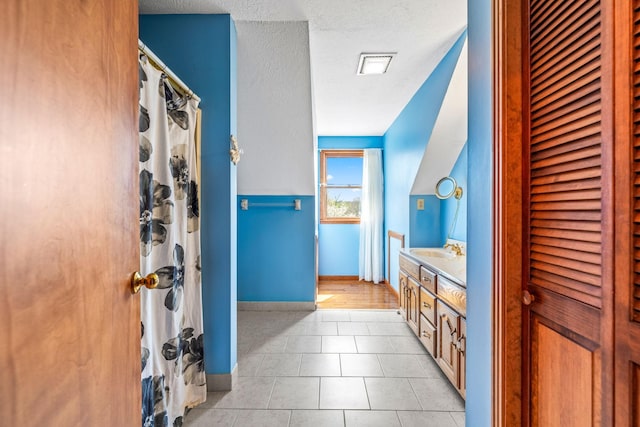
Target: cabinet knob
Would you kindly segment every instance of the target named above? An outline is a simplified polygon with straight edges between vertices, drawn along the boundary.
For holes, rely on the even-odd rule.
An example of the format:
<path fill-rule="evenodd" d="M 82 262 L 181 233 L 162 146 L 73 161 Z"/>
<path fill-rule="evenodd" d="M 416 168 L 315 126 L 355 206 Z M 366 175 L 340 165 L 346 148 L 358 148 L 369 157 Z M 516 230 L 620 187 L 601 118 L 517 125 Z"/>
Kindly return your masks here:
<path fill-rule="evenodd" d="M 431 283 L 431 278 L 427 277 L 423 277 L 423 282 L 430 283 Z"/>
<path fill-rule="evenodd" d="M 524 290 L 523 293 L 522 300 L 524 305 L 528 306 L 532 304 L 535 300 L 535 296 L 527 290 Z"/>
<path fill-rule="evenodd" d="M 426 339 L 431 339 L 431 334 L 429 333 L 425 330 L 422 331 L 422 336 L 428 338 Z"/>
<path fill-rule="evenodd" d="M 428 308 L 426 309 L 431 309 L 432 306 L 428 303 L 427 302 L 423 302 L 423 307 Z"/>

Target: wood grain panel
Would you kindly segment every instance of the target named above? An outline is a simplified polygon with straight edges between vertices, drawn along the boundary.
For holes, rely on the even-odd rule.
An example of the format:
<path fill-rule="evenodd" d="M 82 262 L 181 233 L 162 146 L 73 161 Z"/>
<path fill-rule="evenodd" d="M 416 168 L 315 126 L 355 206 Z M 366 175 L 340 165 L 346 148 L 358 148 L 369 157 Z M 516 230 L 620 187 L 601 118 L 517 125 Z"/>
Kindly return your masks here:
<path fill-rule="evenodd" d="M 627 392 L 631 398 L 630 419 L 629 425 L 636 427 L 640 426 L 640 365 L 635 363 L 631 363 L 629 368 L 630 372 L 629 376 L 631 380 L 628 383 L 630 389 Z"/>
<path fill-rule="evenodd" d="M 440 276 L 438 283 L 438 297 L 445 301 L 455 309 L 463 316 L 466 317 L 466 306 L 467 300 L 466 289 Z"/>
<path fill-rule="evenodd" d="M 437 275 L 423 266 L 420 269 L 420 284 L 431 292 L 435 294 L 437 287 Z"/>
<path fill-rule="evenodd" d="M 616 273 L 615 288 L 616 319 L 615 330 L 615 392 L 616 396 L 615 415 L 615 425 L 640 427 L 640 228 L 640 91 L 640 0 L 622 0 L 616 3 L 615 14 L 615 44 L 617 48 L 614 73 L 615 79 L 615 105 L 619 106 L 615 115 L 616 158 L 615 191 L 616 224 L 615 269 Z"/>
<path fill-rule="evenodd" d="M 141 426 L 139 298 L 130 295 L 129 280 L 139 264 L 139 235 L 138 140 L 137 1 L 97 0 L 53 0 L 42 2 L 8 0 L 0 2 L 0 86 L 4 89 L 0 106 L 0 242 L 0 343 L 0 406 L 2 426 Z"/>
<path fill-rule="evenodd" d="M 537 296 L 531 307 L 531 311 L 540 317 L 547 319 L 551 322 L 564 327 L 563 333 L 571 336 L 573 340 L 585 340 L 582 345 L 587 346 L 587 341 L 593 343 L 590 345 L 595 346 L 601 341 L 600 326 L 600 310 L 596 308 L 591 304 L 582 303 L 576 298 L 565 298 L 564 295 L 541 287 L 531 287 L 531 291 Z"/>
<path fill-rule="evenodd" d="M 419 282 L 420 280 L 420 265 L 412 260 L 401 254 L 400 255 L 399 260 L 399 264 L 400 268 L 408 274 L 412 278 Z"/>
<path fill-rule="evenodd" d="M 420 302 L 420 287 L 419 283 L 415 281 L 411 278 L 408 279 L 407 294 L 407 324 L 413 331 L 417 336 L 419 333 Z"/>
<path fill-rule="evenodd" d="M 399 271 L 399 311 L 401 312 L 402 316 L 405 320 L 407 319 L 408 289 L 409 291 L 408 284 L 409 278 L 403 271 Z"/>
<path fill-rule="evenodd" d="M 521 299 L 524 284 L 523 269 L 523 217 L 523 203 L 527 196 L 523 188 L 523 177 L 526 170 L 523 146 L 523 80 L 527 74 L 523 69 L 523 9 L 527 6 L 521 1 L 499 0 L 494 3 L 492 18 L 494 39 L 492 49 L 493 85 L 494 89 L 493 96 L 493 215 L 492 228 L 493 232 L 492 305 L 492 369 L 493 373 L 491 402 L 492 406 L 491 425 L 500 427 L 526 425 L 522 422 L 523 413 L 522 402 L 528 402 L 527 390 L 522 388 L 523 372 L 523 342 L 527 341 L 522 325 L 523 321 Z"/>
<path fill-rule="evenodd" d="M 582 427 L 592 425 L 593 402 L 594 398 L 593 393 L 594 356 L 592 352 L 550 328 L 534 318 L 532 329 L 532 352 L 537 355 L 532 366 L 532 390 L 531 395 L 532 415 L 532 426 L 569 426 Z"/>
<path fill-rule="evenodd" d="M 602 251 L 602 175 L 601 48 L 601 23 L 599 1 L 565 2 L 533 0 L 530 7 L 529 36 L 529 97 L 530 103 L 529 140 L 530 176 L 529 251 L 530 283 L 599 308 L 602 292 L 602 264 L 599 255 Z"/>
<path fill-rule="evenodd" d="M 466 333 L 467 329 L 466 324 L 466 318 L 459 318 L 459 336 L 458 340 L 459 356 L 459 364 L 460 368 L 458 390 L 464 399 L 466 396 L 466 341 L 467 340 Z"/>
<path fill-rule="evenodd" d="M 428 291 L 421 287 L 420 292 L 420 307 L 421 315 L 430 321 L 433 325 L 437 325 L 436 307 L 435 296 Z"/>
<path fill-rule="evenodd" d="M 421 315 L 420 320 L 420 332 L 417 336 L 428 351 L 434 358 L 437 357 L 437 332 L 435 326 L 430 322 L 429 322 L 425 316 Z"/>
<path fill-rule="evenodd" d="M 317 307 L 321 309 L 393 309 L 398 308 L 398 297 L 397 293 L 391 291 L 386 285 L 360 281 L 356 280 L 320 280 L 318 283 Z"/>
<path fill-rule="evenodd" d="M 443 372 L 456 387 L 459 383 L 459 371 L 458 367 L 459 359 L 459 353 L 456 346 L 458 336 L 459 320 L 460 316 L 445 304 L 437 300 L 438 325 L 437 326 L 437 361 Z"/>
<path fill-rule="evenodd" d="M 633 177 L 634 185 L 633 194 L 634 198 L 633 205 L 634 212 L 633 233 L 633 247 L 635 248 L 633 260 L 636 266 L 640 264 L 640 130 L 640 25 L 640 21 L 637 16 L 640 16 L 640 1 L 634 1 L 633 6 L 634 16 L 632 30 L 633 61 L 632 65 L 631 76 L 633 80 L 632 93 L 633 100 L 632 123 L 634 129 L 632 142 L 633 146 Z M 633 283 L 633 290 L 632 317 L 634 321 L 640 322 L 640 268 L 634 268 Z"/>

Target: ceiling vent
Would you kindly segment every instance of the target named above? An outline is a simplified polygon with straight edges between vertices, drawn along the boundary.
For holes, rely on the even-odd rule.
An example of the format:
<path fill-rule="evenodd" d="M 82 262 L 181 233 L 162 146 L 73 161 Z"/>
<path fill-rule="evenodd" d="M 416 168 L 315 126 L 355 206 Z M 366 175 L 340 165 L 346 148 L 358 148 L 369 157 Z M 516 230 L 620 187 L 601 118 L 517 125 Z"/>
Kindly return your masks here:
<path fill-rule="evenodd" d="M 383 74 L 387 72 L 390 62 L 397 53 L 361 53 L 357 71 L 357 75 L 362 75 Z"/>

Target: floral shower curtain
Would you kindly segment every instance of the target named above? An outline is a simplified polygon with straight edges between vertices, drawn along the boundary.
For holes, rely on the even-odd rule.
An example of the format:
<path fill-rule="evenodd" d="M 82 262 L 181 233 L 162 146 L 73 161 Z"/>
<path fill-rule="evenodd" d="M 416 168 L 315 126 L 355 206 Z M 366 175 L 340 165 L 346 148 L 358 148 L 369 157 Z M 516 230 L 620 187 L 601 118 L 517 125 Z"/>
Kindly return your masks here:
<path fill-rule="evenodd" d="M 206 400 L 206 387 L 203 360 L 203 330 L 200 267 L 200 247 L 198 187 L 195 159 L 195 133 L 197 102 L 178 95 L 161 72 L 154 68 L 143 54 L 139 60 L 140 90 L 139 146 L 140 150 L 140 247 L 141 251 L 140 272 L 144 275 L 156 272 L 160 281 L 157 289 L 141 289 L 142 351 L 142 423 L 143 427 L 180 426 L 186 409 Z"/>

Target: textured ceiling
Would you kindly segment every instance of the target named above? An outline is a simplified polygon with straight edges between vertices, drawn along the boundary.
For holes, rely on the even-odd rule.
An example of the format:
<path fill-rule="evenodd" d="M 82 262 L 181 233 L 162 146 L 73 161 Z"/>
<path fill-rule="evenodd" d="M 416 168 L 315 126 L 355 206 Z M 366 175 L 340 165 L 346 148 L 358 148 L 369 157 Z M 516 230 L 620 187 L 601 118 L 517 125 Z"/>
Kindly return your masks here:
<path fill-rule="evenodd" d="M 317 135 L 383 135 L 388 128 L 466 26 L 466 0 L 140 0 L 140 13 L 228 13 L 237 21 L 309 21 L 310 57 Z M 360 52 L 398 52 L 385 75 L 357 76 L 356 70 Z"/>

